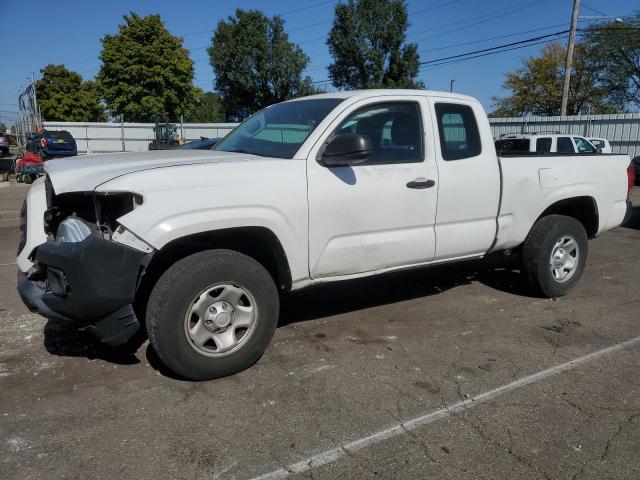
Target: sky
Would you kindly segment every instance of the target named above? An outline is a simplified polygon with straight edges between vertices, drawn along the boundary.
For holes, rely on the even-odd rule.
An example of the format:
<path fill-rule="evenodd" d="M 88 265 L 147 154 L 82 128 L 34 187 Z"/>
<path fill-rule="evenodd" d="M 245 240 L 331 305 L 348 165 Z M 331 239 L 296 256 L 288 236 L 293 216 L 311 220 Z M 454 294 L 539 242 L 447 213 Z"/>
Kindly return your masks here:
<path fill-rule="evenodd" d="M 236 9 L 259 9 L 269 16 L 280 14 L 284 20 L 290 41 L 298 44 L 310 58 L 307 74 L 320 85 L 329 87 L 326 66 L 331 60 L 325 41 L 338 0 L 236 0 L 232 1 L 198 0 L 106 0 L 0 0 L 0 120 L 10 124 L 15 114 L 18 92 L 32 73 L 38 78 L 42 67 L 48 64 L 63 64 L 82 75 L 86 79 L 92 79 L 99 69 L 99 56 L 103 35 L 116 33 L 123 15 L 131 11 L 143 15 L 159 13 L 170 32 L 183 38 L 195 64 L 195 85 L 206 90 L 213 90 L 214 77 L 206 51 L 217 22 L 233 14 Z M 569 25 L 573 0 L 407 0 L 410 25 L 407 31 L 407 41 L 417 43 L 421 61 L 429 61 L 566 30 Z M 451 80 L 455 80 L 454 91 L 477 97 L 488 110 L 492 107 L 492 97 L 507 94 L 502 88 L 505 73 L 520 67 L 524 59 L 539 52 L 543 45 L 539 44 L 460 62 L 422 66 L 419 77 L 429 89 L 449 91 Z M 582 0 L 580 15 L 584 17 L 623 17 L 640 9 L 639 0 Z M 583 27 L 601 19 L 581 18 L 579 26 Z"/>

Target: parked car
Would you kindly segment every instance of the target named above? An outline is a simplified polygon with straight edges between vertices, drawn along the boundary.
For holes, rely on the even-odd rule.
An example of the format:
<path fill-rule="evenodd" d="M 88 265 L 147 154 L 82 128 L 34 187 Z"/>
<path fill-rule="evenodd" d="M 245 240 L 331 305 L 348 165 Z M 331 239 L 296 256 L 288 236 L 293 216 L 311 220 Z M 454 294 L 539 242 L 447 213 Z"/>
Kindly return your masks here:
<path fill-rule="evenodd" d="M 201 140 L 193 141 L 185 143 L 175 148 L 182 149 L 188 149 L 207 150 L 211 150 L 216 144 L 220 139 L 218 138 L 202 138 Z"/>
<path fill-rule="evenodd" d="M 601 153 L 612 153 L 612 148 L 610 143 L 607 139 L 603 138 L 588 138 L 589 142 L 599 149 Z"/>
<path fill-rule="evenodd" d="M 635 185 L 640 185 L 640 156 L 636 156 L 633 160 L 633 164 L 635 172 L 635 175 L 634 179 Z"/>
<path fill-rule="evenodd" d="M 42 132 L 33 134 L 27 142 L 26 150 L 31 152 L 36 153 L 40 156 L 42 160 L 46 160 L 52 158 L 75 156 L 77 155 L 77 147 L 75 139 L 68 131 L 62 130 L 57 131 L 43 130 Z"/>
<path fill-rule="evenodd" d="M 8 155 L 9 153 L 9 143 L 6 138 L 4 134 L 0 134 L 0 155 Z"/>
<path fill-rule="evenodd" d="M 411 90 L 367 90 L 335 92 L 296 99 L 263 109 L 227 135 L 212 151 L 179 150 L 80 157 L 76 162 L 48 161 L 46 180 L 32 184 L 22 215 L 22 231 L 17 261 L 19 269 L 18 289 L 26 305 L 46 316 L 74 321 L 109 344 L 124 343 L 139 327 L 137 315 L 144 313 L 149 338 L 160 359 L 174 372 L 191 379 L 216 378 L 246 369 L 260 358 L 275 332 L 279 315 L 279 292 L 408 268 L 480 258 L 495 252 L 520 252 L 523 272 L 536 290 L 548 297 L 564 296 L 576 285 L 586 266 L 589 239 L 618 226 L 627 212 L 629 156 L 612 154 L 605 162 L 595 156 L 497 156 L 488 119 L 480 103 L 471 97 L 443 92 Z"/>
<path fill-rule="evenodd" d="M 584 154 L 599 153 L 598 148 L 592 144 L 584 137 L 572 135 L 551 133 L 526 133 L 522 134 L 508 134 L 500 136 L 495 142 L 496 150 L 500 153 L 504 153 L 508 152 L 516 154 L 523 153 L 551 154 L 555 153 L 570 154 Z"/>

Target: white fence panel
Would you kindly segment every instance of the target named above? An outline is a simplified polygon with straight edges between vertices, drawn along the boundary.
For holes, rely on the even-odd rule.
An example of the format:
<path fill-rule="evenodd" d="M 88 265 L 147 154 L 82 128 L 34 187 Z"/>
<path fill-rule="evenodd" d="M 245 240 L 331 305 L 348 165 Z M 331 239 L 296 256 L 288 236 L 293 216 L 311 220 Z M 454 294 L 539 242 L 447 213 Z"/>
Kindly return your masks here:
<path fill-rule="evenodd" d="M 45 128 L 52 130 L 68 130 L 76 140 L 79 154 L 90 153 L 131 152 L 147 151 L 149 143 L 154 139 L 154 123 L 134 123 L 128 122 L 122 123 L 94 122 L 44 122 Z M 203 137 L 208 138 L 222 138 L 238 124 L 232 123 L 202 123 L 200 124 L 176 124 L 180 135 L 187 141 L 194 141 L 199 140 Z"/>
<path fill-rule="evenodd" d="M 624 113 L 626 114 L 542 117 L 542 116 L 501 118 L 491 118 L 490 121 L 494 137 L 504 134 L 512 133 L 554 131 L 591 137 L 602 137 L 610 140 L 614 153 L 626 153 L 633 157 L 640 155 L 640 113 Z M 45 122 L 45 127 L 52 130 L 68 130 L 76 140 L 79 153 L 136 152 L 148 150 L 148 145 L 154 137 L 153 123 L 128 123 L 64 122 Z M 176 124 L 182 137 L 187 141 L 195 141 L 201 138 L 222 138 L 238 125 L 233 123 L 193 123 L 191 124 Z"/>

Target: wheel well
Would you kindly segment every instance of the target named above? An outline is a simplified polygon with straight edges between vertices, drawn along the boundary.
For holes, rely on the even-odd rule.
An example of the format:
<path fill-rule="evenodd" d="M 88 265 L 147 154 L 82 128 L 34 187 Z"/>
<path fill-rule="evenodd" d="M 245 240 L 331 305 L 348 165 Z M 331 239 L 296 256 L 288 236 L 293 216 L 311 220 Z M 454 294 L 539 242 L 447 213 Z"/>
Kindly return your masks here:
<path fill-rule="evenodd" d="M 599 225 L 599 221 L 597 205 L 594 198 L 587 196 L 580 196 L 561 200 L 548 207 L 538 218 L 538 220 L 546 216 L 554 214 L 563 215 L 575 218 L 582 223 L 589 237 L 595 236 L 598 230 Z"/>
<path fill-rule="evenodd" d="M 136 307 L 138 318 L 144 319 L 146 312 L 146 302 L 153 288 L 160 277 L 168 268 L 176 262 L 190 255 L 201 251 L 219 248 L 233 250 L 248 255 L 264 266 L 281 290 L 290 290 L 292 281 L 288 261 L 282 245 L 272 231 L 263 227 L 241 227 L 200 233 L 191 235 L 174 240 L 156 252 L 146 269 L 136 293 Z"/>

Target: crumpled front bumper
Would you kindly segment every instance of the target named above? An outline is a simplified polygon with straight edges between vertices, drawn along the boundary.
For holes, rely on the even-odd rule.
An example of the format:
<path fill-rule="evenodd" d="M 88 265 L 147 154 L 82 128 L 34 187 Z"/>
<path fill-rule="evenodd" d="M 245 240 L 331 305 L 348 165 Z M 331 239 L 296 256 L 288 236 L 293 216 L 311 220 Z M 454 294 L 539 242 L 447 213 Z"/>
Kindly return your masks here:
<path fill-rule="evenodd" d="M 140 327 L 133 311 L 132 304 L 139 281 L 152 255 L 121 244 L 105 240 L 93 234 L 80 242 L 70 243 L 51 241 L 39 245 L 32 256 L 35 267 L 28 273 L 18 272 L 18 291 L 26 306 L 46 317 L 73 321 L 79 328 L 86 328 L 107 344 L 116 345 L 126 342 Z"/>

